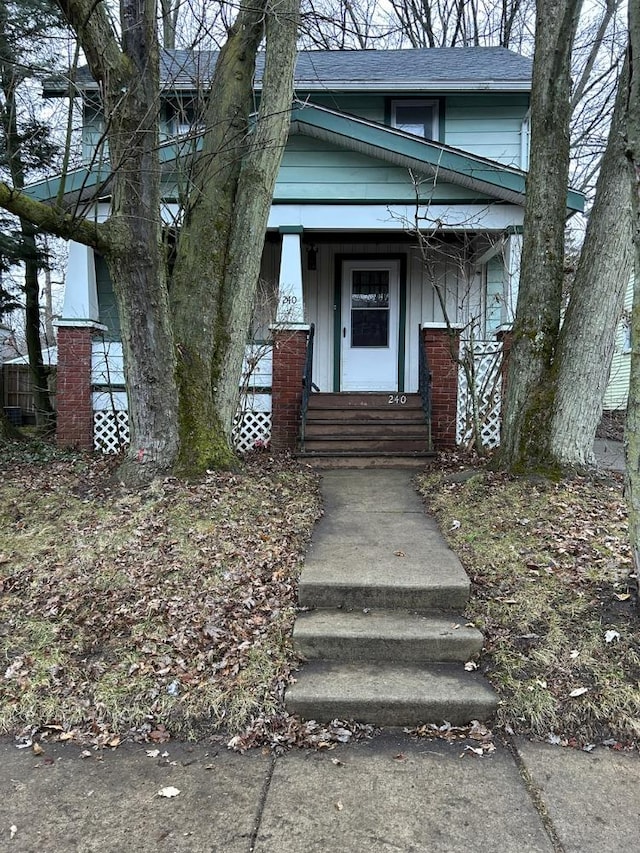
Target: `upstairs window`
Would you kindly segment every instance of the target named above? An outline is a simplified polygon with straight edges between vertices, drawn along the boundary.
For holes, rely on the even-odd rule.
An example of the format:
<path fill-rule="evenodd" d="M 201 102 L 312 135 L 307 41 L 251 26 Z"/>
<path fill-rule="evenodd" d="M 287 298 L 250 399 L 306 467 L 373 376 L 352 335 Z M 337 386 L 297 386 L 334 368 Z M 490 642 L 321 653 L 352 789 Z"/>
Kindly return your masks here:
<path fill-rule="evenodd" d="M 431 100 L 397 100 L 391 102 L 391 126 L 424 139 L 438 139 L 438 102 Z"/>

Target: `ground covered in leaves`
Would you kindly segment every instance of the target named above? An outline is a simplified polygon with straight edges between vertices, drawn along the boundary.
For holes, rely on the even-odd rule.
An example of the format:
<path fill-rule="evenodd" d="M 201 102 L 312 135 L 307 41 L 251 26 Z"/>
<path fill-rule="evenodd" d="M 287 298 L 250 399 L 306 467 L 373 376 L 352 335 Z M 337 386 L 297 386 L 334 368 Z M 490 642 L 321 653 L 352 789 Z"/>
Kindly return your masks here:
<path fill-rule="evenodd" d="M 83 739 L 98 745 L 115 745 L 125 736 L 161 742 L 171 737 L 198 737 L 222 730 L 238 744 L 331 737 L 306 729 L 283 714 L 282 693 L 296 664 L 290 641 L 300 564 L 313 526 L 321 511 L 316 476 L 292 463 L 278 463 L 260 454 L 237 473 L 214 473 L 193 484 L 173 479 L 158 480 L 144 490 L 132 491 L 113 483 L 113 462 L 102 458 L 57 453 L 41 445 L 2 445 L 3 472 L 0 484 L 0 733 L 22 732 L 26 742 L 32 738 Z"/>
<path fill-rule="evenodd" d="M 472 580 L 472 597 L 467 617 L 485 636 L 485 646 L 479 664 L 502 698 L 497 723 L 508 732 L 536 736 L 553 742 L 588 747 L 592 744 L 625 745 L 640 740 L 640 624 L 635 603 L 637 585 L 626 539 L 627 523 L 621 478 L 616 475 L 568 478 L 556 483 L 540 478 L 519 478 L 454 463 L 445 470 L 418 478 L 419 488 L 451 546 L 458 554 Z"/>

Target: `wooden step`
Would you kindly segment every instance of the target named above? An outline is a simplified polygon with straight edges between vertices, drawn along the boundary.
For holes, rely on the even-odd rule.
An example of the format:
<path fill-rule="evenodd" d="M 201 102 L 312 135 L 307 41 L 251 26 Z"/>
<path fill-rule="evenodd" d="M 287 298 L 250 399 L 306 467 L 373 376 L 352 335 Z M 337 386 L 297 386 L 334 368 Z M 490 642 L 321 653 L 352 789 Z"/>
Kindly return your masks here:
<path fill-rule="evenodd" d="M 332 436 L 364 439 L 423 438 L 427 437 L 427 429 L 425 423 L 400 421 L 370 422 L 333 421 L 307 421 L 305 432 L 305 437 L 308 442 L 312 438 L 332 437 Z"/>
<path fill-rule="evenodd" d="M 422 409 L 421 395 L 415 393 L 401 394 L 381 392 L 366 392 L 348 393 L 342 392 L 340 393 L 315 393 L 310 395 L 308 406 L 310 410 L 319 409 L 357 409 L 378 408 L 390 410 L 405 409 Z"/>
<path fill-rule="evenodd" d="M 358 437 L 351 436 L 336 435 L 319 438 L 305 439 L 305 452 L 338 451 L 345 453 L 363 452 L 374 453 L 399 453 L 430 452 L 428 436 L 417 436 L 389 438 Z"/>

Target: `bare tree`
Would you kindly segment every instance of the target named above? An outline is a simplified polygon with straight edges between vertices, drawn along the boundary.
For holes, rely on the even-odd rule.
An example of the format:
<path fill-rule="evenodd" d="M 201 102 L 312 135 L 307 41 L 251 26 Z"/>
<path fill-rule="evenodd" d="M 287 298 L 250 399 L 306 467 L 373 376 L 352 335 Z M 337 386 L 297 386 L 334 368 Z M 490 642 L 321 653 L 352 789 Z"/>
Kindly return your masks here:
<path fill-rule="evenodd" d="M 131 440 L 125 471 L 132 479 L 176 466 L 191 473 L 234 461 L 229 445 L 231 418 L 218 410 L 219 401 L 236 396 L 242 362 L 232 376 L 228 351 L 247 339 L 243 303 L 251 301 L 263 244 L 268 209 L 289 123 L 297 22 L 297 1 L 242 3 L 218 60 L 207 111 L 202 153 L 197 159 L 179 243 L 172 292 L 173 318 L 170 314 L 166 262 L 160 214 L 160 173 L 158 156 L 159 68 L 156 0 L 121 2 L 121 33 L 114 27 L 105 7 L 90 0 L 60 0 L 61 7 L 82 46 L 94 78 L 100 85 L 111 169 L 111 214 L 105 223 L 96 223 L 32 201 L 12 187 L 0 183 L 0 204 L 46 231 L 92 245 L 105 257 L 117 295 L 127 375 Z M 256 54 L 266 23 L 266 69 L 260 110 L 253 131 L 250 127 Z M 243 256 L 238 249 L 238 232 L 243 227 Z"/>
<path fill-rule="evenodd" d="M 548 436 L 549 384 L 559 329 L 564 269 L 564 232 L 570 146 L 569 136 L 571 77 L 571 52 L 582 0 L 538 0 L 531 106 L 531 160 L 527 183 L 521 276 L 503 413 L 503 432 L 500 454 L 501 463 L 513 471 L 537 466 L 545 459 Z"/>

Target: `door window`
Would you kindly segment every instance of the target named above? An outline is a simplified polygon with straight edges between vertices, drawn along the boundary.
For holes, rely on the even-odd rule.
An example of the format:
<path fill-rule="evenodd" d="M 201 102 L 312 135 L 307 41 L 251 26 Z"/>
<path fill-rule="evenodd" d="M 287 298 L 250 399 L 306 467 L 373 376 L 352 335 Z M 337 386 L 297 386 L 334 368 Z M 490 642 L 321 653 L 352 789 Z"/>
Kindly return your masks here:
<path fill-rule="evenodd" d="M 355 348 L 377 348 L 389 346 L 389 270 L 354 270 L 352 274 L 351 303 L 351 346 Z"/>

